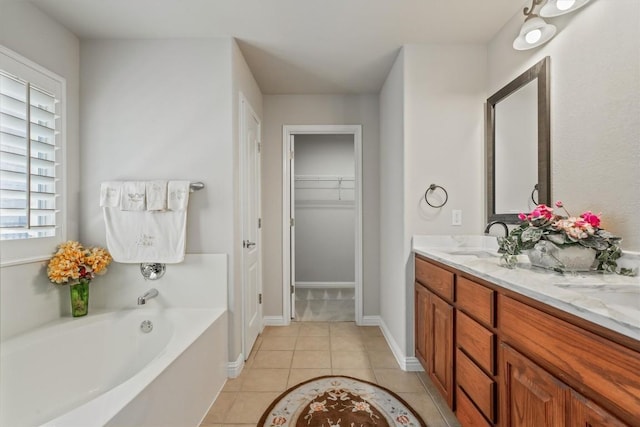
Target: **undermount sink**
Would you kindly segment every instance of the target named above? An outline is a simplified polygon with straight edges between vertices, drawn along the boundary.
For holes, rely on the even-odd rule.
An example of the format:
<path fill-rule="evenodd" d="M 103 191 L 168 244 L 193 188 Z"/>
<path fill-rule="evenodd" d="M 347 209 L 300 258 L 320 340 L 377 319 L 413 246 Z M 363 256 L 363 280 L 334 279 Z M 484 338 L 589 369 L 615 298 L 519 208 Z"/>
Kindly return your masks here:
<path fill-rule="evenodd" d="M 478 258 L 492 258 L 500 256 L 495 250 L 481 249 L 442 249 L 440 251 L 451 255 L 474 256 Z"/>

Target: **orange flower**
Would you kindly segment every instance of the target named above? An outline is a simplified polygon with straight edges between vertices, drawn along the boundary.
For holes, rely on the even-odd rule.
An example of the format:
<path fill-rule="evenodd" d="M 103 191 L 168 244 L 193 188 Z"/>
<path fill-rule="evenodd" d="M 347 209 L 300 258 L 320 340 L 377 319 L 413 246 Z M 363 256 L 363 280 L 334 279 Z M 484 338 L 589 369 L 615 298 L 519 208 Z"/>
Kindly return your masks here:
<path fill-rule="evenodd" d="M 106 272 L 106 268 L 112 260 L 111 256 L 105 249 L 96 247 L 89 249 L 85 249 L 79 242 L 73 241 L 69 241 L 59 245 L 57 252 L 48 263 L 47 272 L 49 278 L 53 283 L 64 284 L 77 280 L 81 277 L 90 280 L 94 277 L 96 273 L 102 273 Z"/>

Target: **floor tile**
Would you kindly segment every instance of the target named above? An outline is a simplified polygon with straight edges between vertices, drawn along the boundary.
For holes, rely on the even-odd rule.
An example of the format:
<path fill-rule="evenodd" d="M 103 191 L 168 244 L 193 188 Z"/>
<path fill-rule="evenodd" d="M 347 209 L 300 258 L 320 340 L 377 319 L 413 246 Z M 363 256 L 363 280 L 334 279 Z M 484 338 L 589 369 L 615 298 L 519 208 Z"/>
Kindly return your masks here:
<path fill-rule="evenodd" d="M 359 328 L 359 332 L 364 336 L 383 336 L 381 329 L 377 326 L 360 326 Z"/>
<path fill-rule="evenodd" d="M 332 351 L 331 356 L 332 368 L 342 369 L 347 368 L 367 369 L 370 368 L 370 364 L 368 356 L 366 352 L 350 351 Z"/>
<path fill-rule="evenodd" d="M 242 377 L 239 377 L 235 378 L 228 378 L 224 386 L 222 391 L 225 392 L 239 391 L 241 388 L 241 386 L 243 379 Z M 247 370 L 246 367 L 243 371 L 243 372 Z"/>
<path fill-rule="evenodd" d="M 289 388 L 302 382 L 304 382 L 313 378 L 327 375 L 331 375 L 331 369 L 327 368 L 317 369 L 294 369 L 296 368 L 290 370 L 289 378 L 287 386 Z"/>
<path fill-rule="evenodd" d="M 371 365 L 374 368 L 401 369 L 392 352 L 388 350 L 369 351 L 368 353 Z"/>
<path fill-rule="evenodd" d="M 233 404 L 234 403 L 238 393 L 234 392 L 221 392 L 216 399 L 209 411 L 204 418 L 202 424 L 213 424 L 222 422 Z"/>
<path fill-rule="evenodd" d="M 343 369 L 337 368 L 332 369 L 332 374 L 337 375 L 342 375 L 364 380 L 375 384 L 377 381 L 373 370 L 369 369 L 365 369 L 345 368 Z"/>
<path fill-rule="evenodd" d="M 318 323 L 314 322 L 305 322 L 300 324 L 299 336 L 303 337 L 316 336 L 329 336 L 329 324 L 325 322 Z"/>
<path fill-rule="evenodd" d="M 292 368 L 331 368 L 331 357 L 329 351 L 314 351 L 296 350 L 293 357 Z"/>
<path fill-rule="evenodd" d="M 246 376 L 244 376 L 241 388 L 242 391 L 282 391 L 286 390 L 288 377 L 289 373 L 289 369 L 252 369 L 247 372 Z"/>
<path fill-rule="evenodd" d="M 297 339 L 295 349 L 298 350 L 323 350 L 330 351 L 330 338 L 328 335 L 328 327 L 327 329 L 327 336 L 299 336 Z"/>
<path fill-rule="evenodd" d="M 300 324 L 294 322 L 287 326 L 269 326 L 265 327 L 262 333 L 263 337 L 270 336 L 298 336 L 300 328 Z"/>
<path fill-rule="evenodd" d="M 330 332 L 331 336 L 346 335 L 361 336 L 358 328 L 354 322 L 335 322 L 329 324 Z"/>
<path fill-rule="evenodd" d="M 238 393 L 236 398 L 233 404 L 227 413 L 224 419 L 224 424 L 235 423 L 240 423 L 251 424 L 255 426 L 263 413 L 275 398 L 279 396 L 280 392 L 247 392 L 243 391 Z"/>
<path fill-rule="evenodd" d="M 401 393 L 396 393 L 417 412 L 429 427 L 459 427 L 459 423 L 454 419 L 451 425 L 444 418 L 433 401 L 425 392 L 417 393 Z"/>
<path fill-rule="evenodd" d="M 290 368 L 293 355 L 293 351 L 281 351 L 259 350 L 255 357 L 255 360 L 252 365 L 251 369 L 258 368 L 258 369 L 271 368 Z"/>
<path fill-rule="evenodd" d="M 379 384 L 395 392 L 421 392 L 426 393 L 425 389 L 415 373 L 413 372 L 406 372 L 399 369 L 374 369 L 375 374 Z"/>
<path fill-rule="evenodd" d="M 331 351 L 365 351 L 365 345 L 362 341 L 359 336 L 345 335 L 332 335 L 330 339 L 331 339 Z"/>
<path fill-rule="evenodd" d="M 365 346 L 367 350 L 389 350 L 388 344 L 385 338 L 381 337 L 370 336 L 363 339 Z"/>
<path fill-rule="evenodd" d="M 262 341 L 260 348 L 260 350 L 292 350 L 295 348 L 297 337 L 295 336 L 276 336 L 273 335 L 269 336 L 265 336 Z"/>

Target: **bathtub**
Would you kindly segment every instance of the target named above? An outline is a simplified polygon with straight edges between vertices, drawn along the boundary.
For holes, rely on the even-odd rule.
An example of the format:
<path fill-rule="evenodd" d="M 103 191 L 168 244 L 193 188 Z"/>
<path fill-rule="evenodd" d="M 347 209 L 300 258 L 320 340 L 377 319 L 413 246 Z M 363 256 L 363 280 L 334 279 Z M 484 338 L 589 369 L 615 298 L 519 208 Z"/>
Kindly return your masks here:
<path fill-rule="evenodd" d="M 65 318 L 53 324 L 2 342 L 0 374 L 0 425 L 13 427 L 32 426 L 63 427 L 118 426 L 197 426 L 226 381 L 227 341 L 227 314 L 225 309 L 137 309 L 95 314 L 82 318 Z M 150 320 L 154 328 L 148 333 L 141 331 L 141 322 Z"/>

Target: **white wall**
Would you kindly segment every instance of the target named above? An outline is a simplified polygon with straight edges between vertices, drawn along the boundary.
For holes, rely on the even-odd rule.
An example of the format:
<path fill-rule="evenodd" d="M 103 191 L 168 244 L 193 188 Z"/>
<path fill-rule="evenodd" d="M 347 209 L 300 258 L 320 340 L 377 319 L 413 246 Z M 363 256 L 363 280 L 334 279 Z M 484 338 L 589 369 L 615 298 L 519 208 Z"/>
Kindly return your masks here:
<path fill-rule="evenodd" d="M 67 112 L 66 157 L 67 172 L 65 185 L 66 189 L 67 239 L 77 239 L 79 218 L 78 212 L 79 170 L 79 141 L 78 137 L 79 121 L 79 42 L 76 36 L 45 15 L 28 2 L 16 1 L 3 1 L 0 16 L 0 44 L 65 78 L 67 85 Z M 6 338 L 58 318 L 69 313 L 69 292 L 67 287 L 56 287 L 47 280 L 45 261 L 0 268 L 1 338 Z M 55 253 L 55 248 L 51 247 L 51 253 Z"/>
<path fill-rule="evenodd" d="M 241 350 L 241 330 L 242 326 L 240 256 L 240 197 L 238 169 L 239 153 L 239 108 L 240 91 L 244 94 L 258 115 L 262 114 L 261 93 L 235 42 L 228 38 L 212 39 L 130 40 L 86 40 L 81 44 L 83 121 L 81 136 L 87 146 L 82 153 L 82 241 L 88 244 L 104 244 L 104 224 L 98 202 L 100 182 L 107 180 L 188 179 L 205 183 L 205 189 L 191 194 L 189 204 L 186 253 L 191 254 L 225 253 L 229 255 L 228 302 L 229 311 L 229 360 L 236 360 Z M 118 268 L 138 269 L 137 264 Z M 137 290 L 130 289 L 133 298 Z"/>
<path fill-rule="evenodd" d="M 513 50 L 511 44 L 522 23 L 522 15 L 515 15 L 488 45 L 489 94 L 493 93 L 545 56 L 551 56 L 551 196 L 553 201 L 559 199 L 563 201 L 571 213 L 576 215 L 586 210 L 603 213 L 603 226 L 610 231 L 623 237 L 622 247 L 627 250 L 640 251 L 640 231 L 636 219 L 640 206 L 638 191 L 640 187 L 640 43 L 640 4 L 637 0 L 593 1 L 576 12 L 548 21 L 558 27 L 558 32 L 552 40 L 540 48 L 521 52 Z"/>
<path fill-rule="evenodd" d="M 377 315 L 379 311 L 379 240 L 378 203 L 379 185 L 378 171 L 379 151 L 378 122 L 379 117 L 377 95 L 264 95 L 263 163 L 262 168 L 263 234 L 263 257 L 264 315 L 269 316 L 282 316 L 283 287 L 282 280 L 282 176 L 283 172 L 282 157 L 282 125 L 337 124 L 361 124 L 363 128 L 363 241 L 363 271 L 363 311 L 364 315 Z"/>
<path fill-rule="evenodd" d="M 295 140 L 295 176 L 300 177 L 331 176 L 351 177 L 352 181 L 344 181 L 344 190 L 339 190 L 339 181 L 295 181 L 295 282 L 302 282 L 355 282 L 355 239 L 354 180 L 355 168 L 353 135 L 296 135 Z"/>
<path fill-rule="evenodd" d="M 405 223 L 405 198 L 404 194 L 405 178 L 405 124 L 405 83 L 404 50 L 399 53 L 380 93 L 380 160 L 379 164 L 380 178 L 380 274 L 380 315 L 394 340 L 403 350 L 406 345 L 406 324 L 405 319 L 407 311 L 405 302 L 406 296 L 405 273 L 406 251 L 404 235 Z"/>
<path fill-rule="evenodd" d="M 381 317 L 403 356 L 413 356 L 413 256 L 411 252 L 411 237 L 417 234 L 469 234 L 482 232 L 484 208 L 483 191 L 483 105 L 486 98 L 486 48 L 481 45 L 406 45 L 389 75 L 381 93 L 381 230 Z M 425 190 L 433 183 L 443 186 L 448 191 L 448 201 L 442 208 L 434 209 L 424 201 Z M 463 226 L 451 226 L 452 209 L 463 210 Z M 400 188 L 405 189 L 402 195 L 397 194 Z"/>

